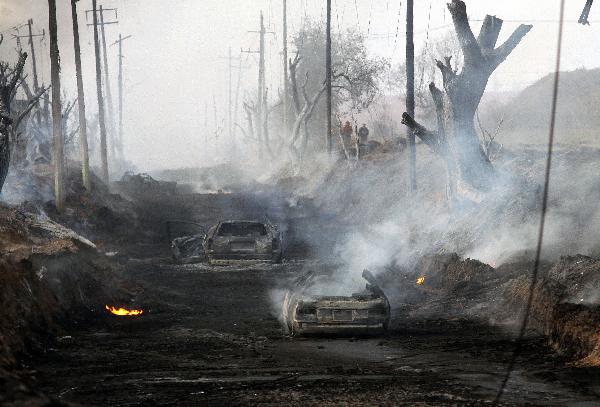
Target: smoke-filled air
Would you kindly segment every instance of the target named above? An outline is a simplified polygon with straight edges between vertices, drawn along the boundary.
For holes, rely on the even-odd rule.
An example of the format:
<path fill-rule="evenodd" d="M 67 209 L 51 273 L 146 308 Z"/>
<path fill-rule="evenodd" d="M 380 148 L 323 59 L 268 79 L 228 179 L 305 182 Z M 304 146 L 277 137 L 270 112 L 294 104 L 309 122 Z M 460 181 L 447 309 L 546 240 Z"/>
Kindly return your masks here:
<path fill-rule="evenodd" d="M 515 1 L 415 0 L 170 0 L 0 0 L 0 406 L 256 405 L 484 405 L 583 406 L 600 404 L 600 112 L 600 5 L 591 0 Z"/>

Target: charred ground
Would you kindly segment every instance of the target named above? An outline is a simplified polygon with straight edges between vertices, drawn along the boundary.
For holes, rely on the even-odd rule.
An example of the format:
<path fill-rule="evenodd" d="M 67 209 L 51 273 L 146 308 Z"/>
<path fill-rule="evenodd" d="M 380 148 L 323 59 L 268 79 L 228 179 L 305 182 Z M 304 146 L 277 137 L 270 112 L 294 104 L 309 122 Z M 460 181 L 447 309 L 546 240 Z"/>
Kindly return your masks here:
<path fill-rule="evenodd" d="M 74 235 L 62 240 L 52 233 L 39 236 L 29 231 L 40 215 L 27 215 L 20 209 L 10 209 L 5 219 L 25 219 L 21 225 L 8 222 L 5 227 L 21 237 L 2 242 L 10 249 L 13 280 L 7 280 L 4 305 L 19 297 L 23 278 L 45 293 L 4 309 L 6 321 L 23 321 L 20 311 L 30 309 L 24 320 L 30 321 L 5 344 L 8 354 L 5 402 L 25 403 L 35 400 L 92 405 L 204 405 L 280 403 L 329 404 L 487 404 L 494 397 L 514 349 L 514 328 L 526 299 L 531 263 L 527 253 L 517 253 L 497 267 L 450 253 L 447 247 L 417 244 L 423 236 L 434 236 L 436 231 L 414 232 L 409 244 L 419 248 L 412 263 L 400 262 L 406 255 L 388 257 L 388 265 L 373 269 L 392 306 L 393 317 L 388 335 L 376 338 L 289 338 L 279 322 L 281 293 L 301 273 L 310 269 L 341 270 L 342 287 L 354 285 L 353 262 L 366 253 L 344 250 L 343 236 L 356 236 L 356 229 L 393 215 L 395 209 L 382 210 L 384 202 L 402 192 L 403 185 L 391 187 L 372 175 L 391 164 L 384 156 L 361 164 L 361 177 L 345 165 L 334 169 L 311 185 L 307 178 L 282 174 L 267 182 L 224 188 L 220 193 L 193 192 L 189 186 L 158 182 L 147 176 L 128 176 L 115 188 L 120 193 L 91 201 L 67 200 L 78 213 L 109 212 L 127 221 L 127 233 L 118 233 L 115 226 L 91 222 L 70 225 L 82 234 L 94 236 L 98 250 L 89 250 L 87 263 L 64 261 L 79 252 L 72 250 Z M 505 404 L 557 405 L 598 403 L 598 307 L 591 297 L 577 304 L 582 287 L 596 288 L 598 261 L 592 257 L 576 256 L 546 261 L 526 342 L 503 400 Z M 205 265 L 174 265 L 170 258 L 164 221 L 177 217 L 208 225 L 219 219 L 260 219 L 266 214 L 282 226 L 287 242 L 286 259 L 282 265 L 243 267 L 212 267 Z M 488 228 L 471 229 L 470 216 L 504 215 L 510 221 L 515 213 L 525 213 L 521 198 L 509 202 L 507 216 L 503 204 L 470 209 L 433 241 L 474 242 L 489 235 Z M 145 315 L 136 319 L 118 319 L 106 314 L 103 307 L 107 303 L 145 309 Z M 511 166 L 528 165 L 535 153 L 507 154 Z M 31 256 L 26 247 L 49 247 L 45 257 Z M 380 257 L 406 246 L 404 241 L 376 252 Z M 395 238 L 384 229 L 376 235 L 380 242 Z M 44 263 L 53 264 L 44 278 L 38 275 Z M 64 246 L 44 246 L 44 242 L 64 242 Z M 424 277 L 424 285 L 414 284 L 418 277 Z M 69 216 L 57 219 L 69 225 Z"/>

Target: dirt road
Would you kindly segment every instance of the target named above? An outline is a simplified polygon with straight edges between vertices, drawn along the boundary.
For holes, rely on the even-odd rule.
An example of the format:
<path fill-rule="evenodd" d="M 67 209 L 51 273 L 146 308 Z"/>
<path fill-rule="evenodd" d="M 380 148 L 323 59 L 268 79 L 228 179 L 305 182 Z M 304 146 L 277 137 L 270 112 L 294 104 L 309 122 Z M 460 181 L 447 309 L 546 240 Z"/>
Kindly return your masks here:
<path fill-rule="evenodd" d="M 283 335 L 273 305 L 279 289 L 300 271 L 302 263 L 248 268 L 210 268 L 206 266 L 174 266 L 158 259 L 130 260 L 127 274 L 145 289 L 134 301 L 147 312 L 143 316 L 131 319 L 105 315 L 91 326 L 70 332 L 43 355 L 30 362 L 40 388 L 58 399 L 86 405 L 113 406 L 192 405 L 341 405 L 479 405 L 491 403 L 505 370 L 512 346 L 509 335 L 499 330 L 462 320 L 442 321 L 407 321 L 396 314 L 389 335 L 379 338 L 290 338 Z M 538 340 L 531 340 L 518 364 L 503 401 L 508 405 L 600 405 L 600 378 L 597 371 L 570 370 Z"/>

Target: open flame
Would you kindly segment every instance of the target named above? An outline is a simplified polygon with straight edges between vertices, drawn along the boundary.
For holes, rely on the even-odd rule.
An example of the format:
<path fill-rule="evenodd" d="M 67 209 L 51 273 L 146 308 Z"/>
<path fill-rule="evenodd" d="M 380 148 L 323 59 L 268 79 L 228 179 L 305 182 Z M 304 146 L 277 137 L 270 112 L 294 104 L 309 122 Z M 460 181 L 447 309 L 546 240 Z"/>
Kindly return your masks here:
<path fill-rule="evenodd" d="M 425 282 L 425 278 L 426 277 L 422 276 L 420 277 L 416 280 L 416 284 L 419 285 L 423 285 Z"/>
<path fill-rule="evenodd" d="M 118 316 L 138 316 L 143 314 L 145 312 L 142 310 L 138 310 L 136 309 L 130 310 L 122 308 L 117 308 L 112 306 L 106 305 L 105 306 L 106 310 L 107 310 L 111 313 Z"/>

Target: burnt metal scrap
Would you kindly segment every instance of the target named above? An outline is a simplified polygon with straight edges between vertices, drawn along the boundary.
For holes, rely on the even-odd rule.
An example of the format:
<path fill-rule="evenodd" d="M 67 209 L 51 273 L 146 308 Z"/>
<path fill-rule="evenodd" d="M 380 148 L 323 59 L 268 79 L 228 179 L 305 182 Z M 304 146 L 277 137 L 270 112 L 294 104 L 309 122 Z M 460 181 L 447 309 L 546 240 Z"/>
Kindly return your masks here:
<path fill-rule="evenodd" d="M 347 296 L 337 296 L 317 295 L 310 293 L 318 284 L 319 276 L 312 272 L 306 274 L 297 279 L 294 285 L 285 295 L 282 308 L 282 314 L 286 329 L 291 335 L 314 334 L 357 335 L 375 335 L 384 333 L 388 327 L 390 319 L 390 307 L 388 299 L 377 283 L 371 272 L 364 270 L 362 276 L 367 282 L 364 291 Z"/>
<path fill-rule="evenodd" d="M 206 233 L 187 236 L 174 239 L 171 244 L 171 248 L 174 260 L 181 263 L 190 263 L 204 261 L 214 265 L 238 264 L 262 262 L 277 263 L 281 261 L 282 255 L 282 242 L 281 235 L 277 227 L 269 222 L 265 223 L 253 221 L 229 221 L 220 222 L 209 228 Z"/>

